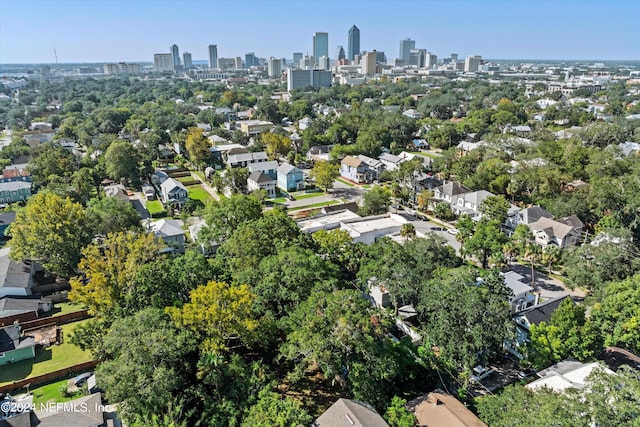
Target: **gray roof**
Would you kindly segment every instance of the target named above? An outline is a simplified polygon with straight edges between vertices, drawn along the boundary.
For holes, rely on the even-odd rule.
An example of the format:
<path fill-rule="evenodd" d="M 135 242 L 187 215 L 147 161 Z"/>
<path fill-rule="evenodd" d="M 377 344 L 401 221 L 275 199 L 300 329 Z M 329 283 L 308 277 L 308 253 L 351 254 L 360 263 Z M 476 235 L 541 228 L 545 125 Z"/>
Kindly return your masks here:
<path fill-rule="evenodd" d="M 185 234 L 182 228 L 183 222 L 180 220 L 165 219 L 161 219 L 161 220 L 150 224 L 151 229 L 157 236 L 162 238 L 180 235 L 184 235 Z"/>
<path fill-rule="evenodd" d="M 168 193 L 175 189 L 176 187 L 182 190 L 187 191 L 186 187 L 179 181 L 172 178 L 169 178 L 162 182 L 161 186 L 163 193 Z"/>
<path fill-rule="evenodd" d="M 464 197 L 465 202 L 469 202 L 479 207 L 487 197 L 494 196 L 494 194 L 488 191 L 484 190 L 480 190 L 476 191 L 470 193 L 464 194 L 463 199 Z"/>
<path fill-rule="evenodd" d="M 36 410 L 35 414 L 39 422 L 37 427 L 87 427 L 100 426 L 104 424 L 103 406 L 100 393 L 96 393 L 86 396 L 67 402 L 64 408 L 59 411 L 56 410 L 55 405 L 51 408 L 47 408 L 47 411 L 42 411 Z M 67 405 L 72 405 L 78 410 L 69 410 Z"/>
<path fill-rule="evenodd" d="M 469 190 L 467 188 L 455 181 L 451 181 L 437 188 L 441 193 L 446 195 L 453 196 L 459 194 L 469 193 Z"/>
<path fill-rule="evenodd" d="M 275 182 L 275 180 L 268 175 L 262 172 L 259 171 L 251 173 L 248 179 L 254 182 L 258 183 L 262 183 Z"/>
<path fill-rule="evenodd" d="M 513 291 L 514 297 L 518 295 L 529 291 L 533 291 L 533 288 L 529 284 L 522 282 L 523 276 L 518 273 L 514 271 L 509 271 L 502 274 L 505 280 L 505 285 Z"/>
<path fill-rule="evenodd" d="M 378 159 L 381 160 L 386 161 L 392 163 L 401 163 L 404 159 L 400 157 L 393 155 L 389 153 L 384 153 L 380 155 L 379 154 Z"/>
<path fill-rule="evenodd" d="M 247 153 L 230 154 L 228 157 L 228 163 L 232 163 L 245 162 L 259 160 L 266 160 L 267 156 L 265 152 L 251 152 Z"/>
<path fill-rule="evenodd" d="M 15 221 L 16 213 L 15 211 L 10 211 L 6 212 L 0 213 L 0 226 L 3 225 L 7 224 L 7 225 L 12 223 Z"/>
<path fill-rule="evenodd" d="M 291 171 L 298 172 L 302 172 L 301 170 L 292 165 L 288 163 L 284 163 L 278 167 L 277 172 L 278 175 L 282 174 L 286 175 L 290 173 Z"/>
<path fill-rule="evenodd" d="M 538 324 L 544 321 L 548 323 L 551 319 L 552 314 L 556 311 L 560 304 L 567 298 L 572 298 L 568 295 L 548 300 L 538 305 L 525 310 L 519 313 L 519 316 L 525 317 L 530 324 Z"/>
<path fill-rule="evenodd" d="M 278 162 L 274 160 L 273 161 L 261 162 L 249 164 L 247 167 L 250 173 L 257 172 L 263 172 L 269 170 L 277 170 L 279 166 Z"/>
<path fill-rule="evenodd" d="M 32 186 L 32 182 L 18 181 L 12 181 L 10 182 L 0 182 L 0 191 L 15 191 L 29 188 L 29 190 Z"/>
<path fill-rule="evenodd" d="M 0 329 L 0 352 L 12 351 L 24 348 L 33 347 L 35 344 L 35 339 L 30 336 L 20 336 L 20 330 L 12 325 Z"/>
<path fill-rule="evenodd" d="M 45 299 L 29 297 L 6 296 L 0 298 L 0 313 L 4 311 L 20 311 L 24 312 L 29 311 L 38 311 L 39 307 L 41 303 L 51 303 L 51 299 Z"/>
<path fill-rule="evenodd" d="M 0 256 L 0 287 L 15 287 L 19 288 L 22 287 L 26 288 L 30 286 L 31 282 L 31 266 L 24 262 L 11 260 L 8 255 Z"/>
<path fill-rule="evenodd" d="M 541 218 L 547 218 L 552 219 L 553 215 L 549 212 L 543 208 L 539 206 L 534 206 L 527 208 L 523 209 L 519 214 L 522 219 L 524 224 L 531 224 L 537 221 Z"/>
<path fill-rule="evenodd" d="M 337 401 L 314 422 L 313 426 L 318 427 L 389 427 L 382 417 L 368 404 L 348 399 L 341 398 Z"/>

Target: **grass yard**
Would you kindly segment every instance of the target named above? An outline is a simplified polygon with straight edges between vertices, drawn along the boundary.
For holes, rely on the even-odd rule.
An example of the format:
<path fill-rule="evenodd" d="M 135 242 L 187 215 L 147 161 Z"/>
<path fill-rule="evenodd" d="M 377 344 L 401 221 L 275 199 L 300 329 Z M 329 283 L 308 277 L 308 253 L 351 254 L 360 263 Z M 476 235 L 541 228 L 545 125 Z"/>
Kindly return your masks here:
<path fill-rule="evenodd" d="M 316 192 L 314 193 L 303 193 L 298 195 L 294 195 L 294 196 L 296 200 L 301 200 L 316 197 L 322 196 L 325 194 L 321 192 Z"/>
<path fill-rule="evenodd" d="M 165 211 L 164 207 L 160 201 L 158 200 L 153 200 L 151 201 L 147 201 L 146 203 L 146 207 L 149 212 L 151 215 L 159 213 Z"/>
<path fill-rule="evenodd" d="M 328 206 L 341 203 L 340 201 L 334 200 L 329 200 L 331 201 L 322 202 L 303 206 L 292 208 L 290 208 L 290 211 L 298 211 L 306 209 L 310 209 L 312 208 Z"/>
<path fill-rule="evenodd" d="M 196 186 L 191 186 L 187 188 L 188 192 L 188 197 L 191 199 L 198 200 L 205 203 L 213 197 L 200 185 L 194 185 Z"/>
<path fill-rule="evenodd" d="M 69 401 L 82 396 L 82 391 L 79 391 L 73 394 L 66 396 L 59 391 L 62 386 L 66 387 L 68 382 L 67 377 L 65 379 L 43 385 L 30 391 L 33 396 L 33 402 L 38 409 L 41 404 L 45 404 L 48 402 L 56 402 L 60 403 Z M 80 373 L 76 373 L 75 376 L 80 375 Z"/>
<path fill-rule="evenodd" d="M 66 314 L 81 311 L 87 308 L 79 304 L 74 304 L 70 302 L 63 302 L 61 303 L 56 303 L 54 309 L 50 312 L 45 314 L 45 317 L 51 316 L 52 317 L 60 316 Z"/>
<path fill-rule="evenodd" d="M 286 202 L 286 198 L 284 197 L 280 197 L 280 198 L 273 199 L 269 199 L 267 200 L 273 203 L 282 203 Z"/>
<path fill-rule="evenodd" d="M 206 179 L 204 173 L 201 171 L 191 171 L 195 174 L 200 178 L 202 182 L 206 182 Z"/>
<path fill-rule="evenodd" d="M 37 376 L 54 371 L 62 369 L 93 360 L 90 352 L 81 350 L 70 342 L 70 337 L 76 327 L 88 321 L 88 319 L 62 325 L 63 343 L 59 345 L 53 345 L 45 349 L 41 348 L 36 348 L 36 355 L 35 359 L 30 359 L 3 366 L 0 370 L 0 386 L 11 382 Z"/>

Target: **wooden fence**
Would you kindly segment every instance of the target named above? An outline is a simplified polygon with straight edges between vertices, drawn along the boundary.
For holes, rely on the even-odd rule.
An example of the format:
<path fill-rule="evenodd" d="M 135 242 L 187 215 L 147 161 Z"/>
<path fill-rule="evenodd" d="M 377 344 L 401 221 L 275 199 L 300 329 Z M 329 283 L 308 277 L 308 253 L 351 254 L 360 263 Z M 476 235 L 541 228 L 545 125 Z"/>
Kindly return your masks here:
<path fill-rule="evenodd" d="M 0 386 L 0 393 L 12 392 L 24 388 L 28 383 L 32 387 L 44 383 L 59 379 L 71 374 L 77 373 L 86 370 L 95 368 L 99 362 L 96 361 L 89 361 L 66 368 L 29 378 L 13 382 L 13 383 Z"/>
<path fill-rule="evenodd" d="M 73 322 L 79 320 L 85 319 L 90 317 L 87 310 L 83 310 L 75 312 L 67 313 L 62 315 L 49 317 L 45 317 L 30 321 L 21 323 L 20 325 L 23 330 L 31 329 L 39 327 L 48 324 L 54 323 L 59 326 L 64 324 Z"/>

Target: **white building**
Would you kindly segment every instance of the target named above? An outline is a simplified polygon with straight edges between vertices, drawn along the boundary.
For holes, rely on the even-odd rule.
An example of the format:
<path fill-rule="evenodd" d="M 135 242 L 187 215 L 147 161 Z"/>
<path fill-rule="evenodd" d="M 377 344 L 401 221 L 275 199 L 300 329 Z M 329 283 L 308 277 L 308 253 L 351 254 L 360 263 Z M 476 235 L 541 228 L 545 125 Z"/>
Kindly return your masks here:
<path fill-rule="evenodd" d="M 268 61 L 268 76 L 271 78 L 277 78 L 281 77 L 282 73 L 282 61 L 283 60 L 272 57 L 270 57 Z"/>
<path fill-rule="evenodd" d="M 173 71 L 173 59 L 171 53 L 162 53 L 160 54 L 154 54 L 154 70 L 158 72 Z"/>
<path fill-rule="evenodd" d="M 477 55 L 475 56 L 470 56 L 465 59 L 464 68 L 464 72 L 477 72 L 479 69 L 482 62 L 482 60 L 481 56 Z"/>

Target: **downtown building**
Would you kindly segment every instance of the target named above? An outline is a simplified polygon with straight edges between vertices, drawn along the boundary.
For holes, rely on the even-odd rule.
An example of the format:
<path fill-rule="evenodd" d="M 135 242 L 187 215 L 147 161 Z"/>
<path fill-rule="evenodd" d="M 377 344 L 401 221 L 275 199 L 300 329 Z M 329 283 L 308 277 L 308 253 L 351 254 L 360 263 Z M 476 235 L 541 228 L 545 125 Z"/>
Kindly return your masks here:
<path fill-rule="evenodd" d="M 120 63 L 103 64 L 103 70 L 104 74 L 114 75 L 117 74 L 140 74 L 142 71 L 141 64 L 137 63 L 132 63 L 118 62 Z"/>
<path fill-rule="evenodd" d="M 214 69 L 218 68 L 218 58 L 217 45 L 209 45 L 208 48 L 208 66 L 210 69 Z"/>
<path fill-rule="evenodd" d="M 271 56 L 268 60 L 268 74 L 269 78 L 280 78 L 282 75 L 282 59 L 278 59 Z"/>
<path fill-rule="evenodd" d="M 348 34 L 347 57 L 348 61 L 353 61 L 356 55 L 360 54 L 360 32 L 359 28 L 354 24 L 349 30 Z"/>
<path fill-rule="evenodd" d="M 321 56 L 329 57 L 328 38 L 328 32 L 317 32 L 313 34 L 313 56 L 316 62 L 315 65 L 318 65 L 318 61 Z"/>
<path fill-rule="evenodd" d="M 332 84 L 332 72 L 327 70 L 309 69 L 306 70 L 292 69 L 287 70 L 287 90 L 290 92 L 296 89 L 302 89 L 311 87 L 315 89 L 323 87 L 330 87 Z"/>
<path fill-rule="evenodd" d="M 154 54 L 154 71 L 159 72 L 174 71 L 173 60 L 171 53 L 161 53 L 159 54 Z"/>

